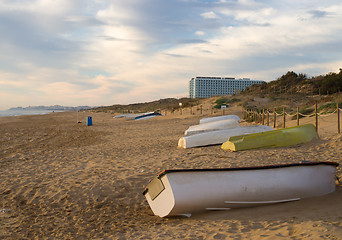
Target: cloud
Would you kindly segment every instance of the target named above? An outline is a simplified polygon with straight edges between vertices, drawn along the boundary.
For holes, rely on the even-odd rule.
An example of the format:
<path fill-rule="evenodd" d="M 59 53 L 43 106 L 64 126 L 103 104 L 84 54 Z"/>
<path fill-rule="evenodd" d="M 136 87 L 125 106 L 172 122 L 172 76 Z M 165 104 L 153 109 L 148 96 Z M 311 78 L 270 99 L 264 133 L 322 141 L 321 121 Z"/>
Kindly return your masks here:
<path fill-rule="evenodd" d="M 197 31 L 194 33 L 198 36 L 204 36 L 205 34 L 205 32 L 201 31 Z"/>
<path fill-rule="evenodd" d="M 329 13 L 325 11 L 315 10 L 310 11 L 309 12 L 312 16 L 312 18 L 323 18 L 329 15 Z"/>
<path fill-rule="evenodd" d="M 203 43 L 207 43 L 207 41 L 200 39 L 187 39 L 185 40 L 179 40 L 178 43 L 181 44 L 194 44 Z"/>
<path fill-rule="evenodd" d="M 0 109 L 17 105 L 51 104 L 78 105 L 105 105 L 153 100 L 167 97 L 186 96 L 188 83 L 193 76 L 206 75 L 240 77 L 247 77 L 260 80 L 273 80 L 290 70 L 303 72 L 309 75 L 322 74 L 338 70 L 341 66 L 342 16 L 342 4 L 337 0 L 320 1 L 316 0 L 294 1 L 247 0 L 231 1 L 173 0 L 161 2 L 157 0 L 134 0 L 130 1 L 112 0 L 79 0 L 71 1 L 35 0 L 29 1 L 5 0 L 0 2 Z"/>
<path fill-rule="evenodd" d="M 208 19 L 218 19 L 219 17 L 212 11 L 208 12 L 207 12 L 200 14 L 203 18 Z"/>

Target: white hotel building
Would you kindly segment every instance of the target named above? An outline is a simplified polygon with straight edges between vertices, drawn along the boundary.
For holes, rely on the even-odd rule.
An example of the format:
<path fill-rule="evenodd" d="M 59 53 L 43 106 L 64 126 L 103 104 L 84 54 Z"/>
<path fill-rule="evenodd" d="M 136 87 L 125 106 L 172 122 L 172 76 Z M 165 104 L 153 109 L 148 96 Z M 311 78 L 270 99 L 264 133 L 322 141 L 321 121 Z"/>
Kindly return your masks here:
<path fill-rule="evenodd" d="M 208 98 L 214 96 L 218 96 L 231 95 L 245 89 L 245 88 L 255 84 L 260 84 L 265 81 L 261 81 L 251 80 L 249 78 L 237 79 L 229 77 L 195 77 L 190 80 L 189 85 L 189 98 Z"/>

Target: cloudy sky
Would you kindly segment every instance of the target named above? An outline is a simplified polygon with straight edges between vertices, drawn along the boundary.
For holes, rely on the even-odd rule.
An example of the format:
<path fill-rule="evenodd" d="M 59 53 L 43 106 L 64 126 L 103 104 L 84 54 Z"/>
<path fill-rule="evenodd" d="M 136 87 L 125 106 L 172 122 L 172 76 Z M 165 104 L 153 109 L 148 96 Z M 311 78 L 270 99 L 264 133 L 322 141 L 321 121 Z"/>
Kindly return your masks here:
<path fill-rule="evenodd" d="M 163 98 L 188 96 L 188 81 L 195 76 L 205 76 L 246 77 L 256 80 L 272 81 L 289 71 L 315 76 L 332 72 L 338 72 L 342 65 L 342 2 L 338 0 L 194 0 L 0 0 L 0 110 L 12 107 L 34 105 L 53 105 L 57 104 L 70 106 L 85 105 L 93 106 L 144 102 Z"/>

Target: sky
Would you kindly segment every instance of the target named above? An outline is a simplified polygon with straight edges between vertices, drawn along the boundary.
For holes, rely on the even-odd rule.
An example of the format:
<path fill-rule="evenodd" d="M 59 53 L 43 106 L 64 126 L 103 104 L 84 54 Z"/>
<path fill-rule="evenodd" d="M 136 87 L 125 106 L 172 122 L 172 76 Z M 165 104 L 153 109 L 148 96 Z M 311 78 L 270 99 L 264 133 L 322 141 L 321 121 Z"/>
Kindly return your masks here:
<path fill-rule="evenodd" d="M 342 0 L 340 0 L 186 0 L 16 0 L 0 0 L 0 110 L 21 106 L 52 105 L 78 106 L 83 105 L 94 106 L 145 102 L 172 97 L 188 97 L 188 84 L 191 77 L 202 76 L 233 77 L 269 81 L 275 80 L 289 71 L 306 74 L 310 77 L 339 71 L 342 66 Z"/>

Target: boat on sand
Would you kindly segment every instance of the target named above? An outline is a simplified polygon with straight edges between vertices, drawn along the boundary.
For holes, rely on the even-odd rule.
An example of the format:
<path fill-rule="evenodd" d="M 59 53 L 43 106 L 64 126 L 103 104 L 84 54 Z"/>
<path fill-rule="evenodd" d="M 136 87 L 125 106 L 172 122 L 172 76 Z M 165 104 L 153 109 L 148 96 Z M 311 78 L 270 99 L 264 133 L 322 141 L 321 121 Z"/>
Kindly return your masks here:
<path fill-rule="evenodd" d="M 233 168 L 197 169 L 166 170 L 160 173 L 148 184 L 143 193 L 154 214 L 161 217 L 176 216 L 186 216 L 190 217 L 192 213 L 203 212 L 209 210 L 228 210 L 234 208 L 256 206 L 293 201 L 328 194 L 335 191 L 335 175 L 338 164 L 333 162 L 307 162 L 301 163 L 255 167 Z"/>
<path fill-rule="evenodd" d="M 236 115 L 222 115 L 224 116 L 209 117 L 200 119 L 200 124 L 204 124 L 205 123 L 217 121 L 229 119 L 233 119 L 237 121 L 238 121 L 242 120 Z"/>
<path fill-rule="evenodd" d="M 148 113 L 145 113 L 141 115 L 135 117 L 134 119 L 137 120 L 143 120 L 150 119 L 157 116 L 161 116 L 161 114 L 156 112 L 152 112 Z"/>
<path fill-rule="evenodd" d="M 211 131 L 204 132 L 192 135 L 181 137 L 178 142 L 178 148 L 190 148 L 195 147 L 212 145 L 221 144 L 225 142 L 232 136 L 255 133 L 259 132 L 270 131 L 274 129 L 268 126 L 262 125 L 255 125 L 253 126 L 241 126 L 234 128 L 226 129 Z"/>
<path fill-rule="evenodd" d="M 238 151 L 253 149 L 283 147 L 305 143 L 318 138 L 318 135 L 315 128 L 313 124 L 307 124 L 299 126 L 286 128 L 270 131 L 230 137 L 228 141 L 222 144 L 221 148 L 225 150 Z"/>
<path fill-rule="evenodd" d="M 143 113 L 139 113 L 133 114 L 132 113 L 117 115 L 112 118 L 124 118 L 128 120 L 144 120 L 152 118 L 156 116 L 161 116 L 161 114 L 157 112 L 147 112 Z"/>
<path fill-rule="evenodd" d="M 211 131 L 223 129 L 233 128 L 241 126 L 237 123 L 239 122 L 233 119 L 224 119 L 226 120 L 222 120 L 211 122 L 205 123 L 191 126 L 186 130 L 184 134 L 187 135 L 191 135 L 196 134 L 207 131 Z"/>

